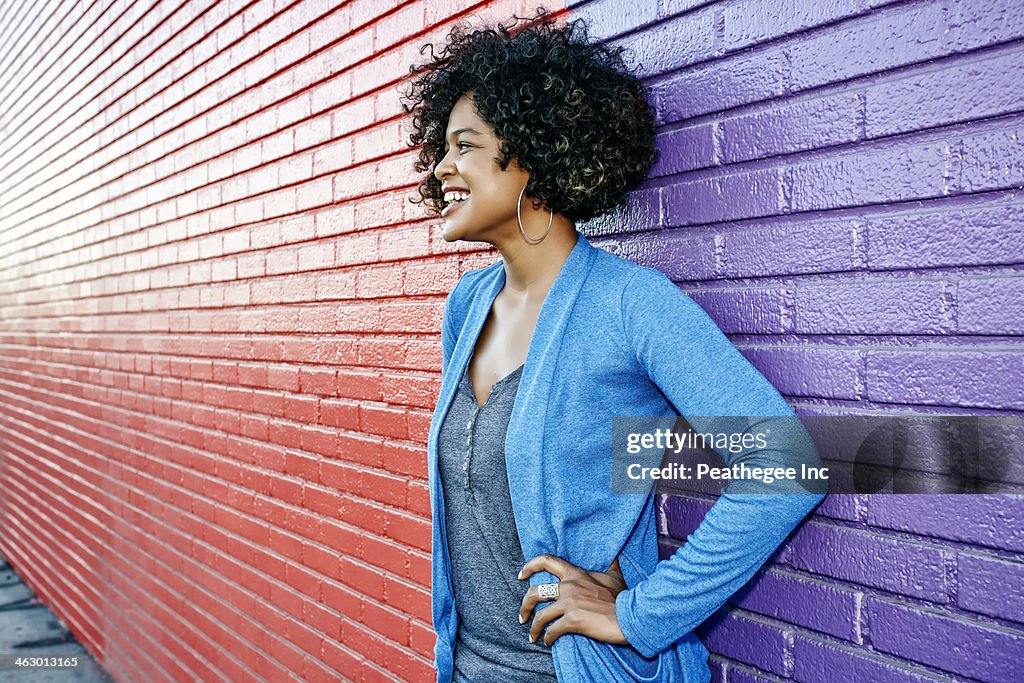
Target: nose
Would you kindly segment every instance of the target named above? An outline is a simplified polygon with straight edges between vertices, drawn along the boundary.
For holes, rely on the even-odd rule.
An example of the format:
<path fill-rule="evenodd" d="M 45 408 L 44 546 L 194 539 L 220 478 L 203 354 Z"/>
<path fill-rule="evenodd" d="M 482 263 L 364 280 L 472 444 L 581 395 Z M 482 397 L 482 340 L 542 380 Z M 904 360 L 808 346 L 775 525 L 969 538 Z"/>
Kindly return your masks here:
<path fill-rule="evenodd" d="M 454 171 L 453 162 L 449 161 L 448 159 L 451 149 L 449 149 L 434 168 L 434 175 L 439 181 L 443 181 L 445 176 L 451 175 Z"/>

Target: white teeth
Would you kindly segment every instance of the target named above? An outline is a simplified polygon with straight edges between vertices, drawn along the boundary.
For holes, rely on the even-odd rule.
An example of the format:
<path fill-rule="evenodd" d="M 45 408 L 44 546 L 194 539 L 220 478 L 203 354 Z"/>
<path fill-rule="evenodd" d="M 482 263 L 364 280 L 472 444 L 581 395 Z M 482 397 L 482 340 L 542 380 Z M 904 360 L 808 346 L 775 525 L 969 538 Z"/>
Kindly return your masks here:
<path fill-rule="evenodd" d="M 447 203 L 452 203 L 456 201 L 462 201 L 466 199 L 471 195 L 467 192 L 458 192 L 454 191 L 452 192 L 446 192 L 444 195 L 444 201 Z"/>

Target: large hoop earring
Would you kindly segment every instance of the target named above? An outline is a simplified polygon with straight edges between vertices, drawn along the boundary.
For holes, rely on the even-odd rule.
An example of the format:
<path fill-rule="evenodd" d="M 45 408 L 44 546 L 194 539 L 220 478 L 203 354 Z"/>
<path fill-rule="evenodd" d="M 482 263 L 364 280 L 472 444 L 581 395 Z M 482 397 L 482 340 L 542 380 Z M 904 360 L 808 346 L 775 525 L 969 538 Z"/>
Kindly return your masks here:
<path fill-rule="evenodd" d="M 521 219 L 521 202 L 527 186 L 524 186 L 517 203 L 517 221 L 524 240 L 533 245 L 541 243 L 549 233 L 552 226 L 553 218 L 553 210 L 549 208 L 549 221 L 545 234 L 538 239 L 531 238 L 527 235 Z"/>

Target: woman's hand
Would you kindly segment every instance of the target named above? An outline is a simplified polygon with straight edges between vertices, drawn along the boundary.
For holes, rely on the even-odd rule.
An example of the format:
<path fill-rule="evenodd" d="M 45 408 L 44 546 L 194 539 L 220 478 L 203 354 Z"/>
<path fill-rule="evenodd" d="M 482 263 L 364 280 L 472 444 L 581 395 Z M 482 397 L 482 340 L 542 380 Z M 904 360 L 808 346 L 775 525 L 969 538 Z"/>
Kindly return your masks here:
<path fill-rule="evenodd" d="M 553 603 L 537 611 L 530 629 L 530 642 L 535 642 L 547 624 L 557 619 L 544 636 L 544 645 L 549 646 L 564 633 L 579 633 L 595 639 L 615 644 L 629 644 L 619 626 L 615 609 L 615 597 L 627 587 L 620 570 L 617 557 L 607 572 L 593 572 L 587 571 L 559 557 L 548 554 L 540 554 L 526 562 L 518 577 L 523 581 L 537 571 L 545 570 L 559 578 L 558 588 L 559 594 Z M 522 603 L 519 615 L 520 623 L 525 623 L 536 605 L 550 599 L 538 597 L 538 586 L 530 586 Z"/>

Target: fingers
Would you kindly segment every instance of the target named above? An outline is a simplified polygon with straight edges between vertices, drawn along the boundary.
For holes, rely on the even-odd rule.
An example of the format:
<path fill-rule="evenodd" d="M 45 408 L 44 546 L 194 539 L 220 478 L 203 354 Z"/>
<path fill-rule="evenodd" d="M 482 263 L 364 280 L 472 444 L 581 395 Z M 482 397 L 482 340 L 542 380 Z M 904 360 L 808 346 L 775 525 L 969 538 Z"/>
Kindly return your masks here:
<path fill-rule="evenodd" d="M 519 612 L 519 620 L 521 624 L 526 622 L 536 605 L 542 602 L 546 602 L 552 600 L 551 598 L 541 598 L 539 594 L 539 585 L 528 587 Z M 564 597 L 562 592 L 567 585 L 563 582 L 559 582 L 559 600 Z"/>
<path fill-rule="evenodd" d="M 548 627 L 543 636 L 543 642 L 545 646 L 551 647 L 557 638 L 564 634 L 578 631 L 578 625 L 572 613 L 564 614 Z M 540 611 L 546 611 L 546 608 Z"/>
<path fill-rule="evenodd" d="M 552 621 L 562 616 L 566 610 L 565 604 L 559 599 L 548 606 L 536 611 L 530 630 L 530 643 L 535 642 L 548 624 Z M 548 644 L 547 637 L 544 644 Z"/>
<path fill-rule="evenodd" d="M 548 631 L 550 635 L 545 637 L 545 644 L 548 645 L 569 629 L 572 620 L 562 617 L 568 607 L 569 601 L 566 592 L 570 582 L 569 578 L 574 577 L 577 573 L 586 574 L 583 570 L 565 559 L 545 553 L 534 557 L 525 563 L 518 576 L 522 580 L 539 571 L 546 571 L 559 579 L 559 597 L 550 605 L 535 612 L 530 632 L 530 642 L 535 642 L 548 624 L 554 620 L 559 619 Z M 525 623 L 538 603 L 551 600 L 539 597 L 538 586 L 529 586 L 520 609 L 519 618 L 521 623 Z"/>
<path fill-rule="evenodd" d="M 556 576 L 560 579 L 564 579 L 567 574 L 578 568 L 576 566 L 564 559 L 550 554 L 545 553 L 536 556 L 527 561 L 524 565 L 518 576 L 519 579 L 525 579 L 538 571 L 544 570 Z"/>

